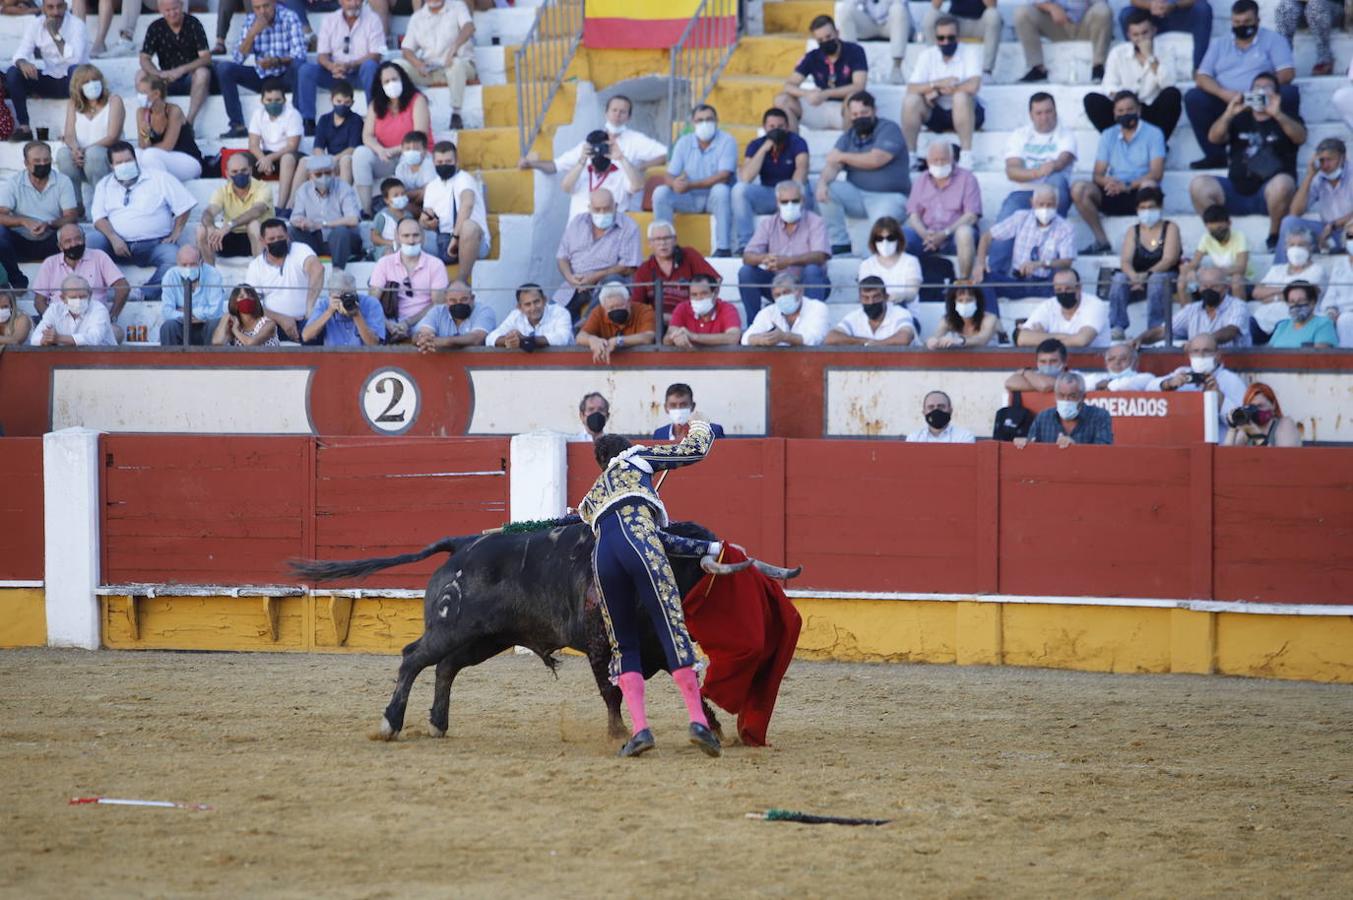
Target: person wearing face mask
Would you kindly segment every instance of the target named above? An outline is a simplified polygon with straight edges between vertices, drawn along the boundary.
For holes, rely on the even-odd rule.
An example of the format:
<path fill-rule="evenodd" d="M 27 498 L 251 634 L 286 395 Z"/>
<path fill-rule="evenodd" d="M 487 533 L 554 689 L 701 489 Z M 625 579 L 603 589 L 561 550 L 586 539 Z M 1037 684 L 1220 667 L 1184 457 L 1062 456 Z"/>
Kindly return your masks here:
<path fill-rule="evenodd" d="M 558 305 L 549 303 L 542 288 L 533 282 L 520 285 L 515 294 L 516 305 L 499 326 L 491 331 L 484 341 L 485 346 L 530 352 L 552 346 L 559 347 L 571 345 L 574 339 L 572 322 L 566 309 Z"/>
<path fill-rule="evenodd" d="M 203 176 L 202 156 L 194 137 L 192 126 L 179 106 L 168 102 L 168 87 L 166 81 L 142 72 L 137 79 L 136 101 L 138 106 L 135 117 L 139 151 L 138 159 L 147 168 L 161 169 L 180 181 L 187 182 Z"/>
<path fill-rule="evenodd" d="M 889 81 L 894 84 L 901 84 L 904 79 L 902 67 L 906 46 L 910 42 L 913 25 L 906 0 L 837 0 L 834 5 L 834 19 L 839 25 L 841 40 L 850 43 L 856 42 L 861 38 L 868 40 L 887 39 L 893 66 Z"/>
<path fill-rule="evenodd" d="M 1256 342 L 1262 342 L 1264 335 L 1271 334 L 1280 322 L 1288 318 L 1287 304 L 1283 300 L 1286 286 L 1294 282 L 1311 283 L 1319 293 L 1324 291 L 1329 277 L 1324 266 L 1314 261 L 1312 252 L 1313 236 L 1306 228 L 1298 226 L 1287 231 L 1287 263 L 1274 263 L 1254 288 L 1251 298 L 1263 305 L 1252 311 Z"/>
<path fill-rule="evenodd" d="M 116 346 L 118 342 L 110 322 L 107 309 L 102 304 L 92 302 L 90 286 L 80 276 L 70 275 L 62 283 L 59 301 L 50 304 L 29 339 L 32 346 L 60 346 L 65 347 Z"/>
<path fill-rule="evenodd" d="M 355 190 L 333 174 L 331 157 L 315 157 L 307 168 L 307 181 L 296 190 L 290 217 L 290 236 L 293 241 L 305 243 L 319 255 L 327 253 L 331 256 L 333 269 L 343 270 L 351 260 L 364 257 L 361 234 L 358 228 L 360 208 Z"/>
<path fill-rule="evenodd" d="M 1167 138 L 1172 135 L 1182 113 L 1182 94 L 1174 85 L 1178 78 L 1171 53 L 1157 53 L 1155 41 L 1158 29 L 1150 12 L 1146 8 L 1126 7 L 1121 20 L 1127 41 L 1112 48 L 1108 55 L 1105 74 L 1099 90 L 1086 93 L 1083 102 L 1085 111 L 1097 130 L 1102 132 L 1115 125 L 1112 98 L 1124 90 L 1133 92 L 1140 100 L 1142 119 L 1160 128 Z M 1195 36 L 1194 55 L 1200 61 L 1206 48 L 1212 22 L 1211 12 L 1206 0 L 1195 0 L 1190 9 L 1206 9 L 1206 26 L 1201 47 Z M 1136 0 L 1143 3 L 1164 5 L 1172 0 Z"/>
<path fill-rule="evenodd" d="M 340 12 L 325 17 L 318 34 L 316 62 L 303 62 L 297 75 L 296 104 L 303 121 L 305 136 L 314 136 L 316 132 L 316 96 L 319 88 L 331 88 L 337 80 L 354 78 L 368 96 L 372 92 L 376 71 L 387 46 L 385 26 L 378 15 L 361 0 L 339 0 Z"/>
<path fill-rule="evenodd" d="M 233 289 L 227 302 L 226 315 L 221 318 L 212 339 L 213 346 L 273 347 L 280 345 L 276 321 L 268 316 L 257 291 L 249 284 L 242 284 Z"/>
<path fill-rule="evenodd" d="M 905 438 L 908 443 L 975 443 L 975 435 L 968 430 L 952 424 L 952 400 L 946 392 L 936 390 L 928 392 L 924 397 L 922 410 L 925 426 L 914 431 Z"/>
<path fill-rule="evenodd" d="M 829 314 L 826 302 L 806 297 L 802 286 L 794 275 L 788 272 L 779 272 L 772 281 L 771 288 L 773 303 L 761 310 L 743 334 L 741 340 L 742 346 L 771 347 L 817 346 L 823 343 L 829 329 Z"/>
<path fill-rule="evenodd" d="M 193 245 L 179 248 L 176 267 L 169 270 L 164 277 L 161 301 L 161 324 L 158 340 L 162 346 L 180 346 L 184 343 L 185 331 L 184 315 L 191 300 L 191 322 L 188 328 L 189 343 L 199 345 L 209 344 L 225 311 L 226 297 L 221 274 L 214 266 L 204 263 L 199 251 Z"/>
<path fill-rule="evenodd" d="M 321 343 L 327 347 L 366 347 L 380 345 L 386 337 L 386 319 L 380 302 L 369 295 L 358 292 L 356 281 L 349 273 L 336 270 L 329 279 L 327 303 L 316 303 L 309 316 L 302 332 L 302 339 L 305 344 Z"/>
<path fill-rule="evenodd" d="M 970 282 L 959 281 L 946 291 L 945 312 L 934 334 L 926 340 L 926 347 L 931 350 L 989 346 L 996 339 L 1000 324 L 998 316 L 986 310 L 984 292 Z"/>
<path fill-rule="evenodd" d="M 986 308 L 998 314 L 997 296 L 1012 299 L 1048 296 L 1054 272 L 1071 267 L 1075 257 L 1074 232 L 1070 223 L 1056 213 L 1057 191 L 1052 185 L 1042 184 L 1035 188 L 1029 209 L 1018 210 L 1006 219 L 996 223 L 981 237 L 975 256 L 971 281 L 986 284 Z"/>
<path fill-rule="evenodd" d="M 1246 390 L 1242 406 L 1235 410 L 1228 419 L 1229 429 L 1222 443 L 1228 446 L 1273 447 L 1301 447 L 1303 442 L 1300 429 L 1295 419 L 1285 416 L 1272 388 L 1263 382 L 1255 382 Z"/>
<path fill-rule="evenodd" d="M 218 257 L 234 257 L 255 256 L 262 252 L 261 223 L 274 215 L 273 192 L 268 183 L 254 176 L 255 161 L 251 153 L 246 151 L 231 155 L 225 164 L 226 183 L 217 189 L 202 214 L 195 236 L 195 243 L 206 263 L 214 265 Z"/>
<path fill-rule="evenodd" d="M 598 303 L 594 306 L 578 333 L 577 344 L 591 349 L 594 363 L 608 365 L 613 354 L 628 347 L 653 344 L 656 336 L 656 319 L 652 308 L 643 304 L 633 304 L 630 299 L 630 292 L 623 279 L 618 277 L 609 277 L 601 282 L 598 291 Z"/>
<path fill-rule="evenodd" d="M 274 321 L 285 339 L 299 343 L 301 339 L 301 328 L 313 310 L 322 288 L 325 272 L 323 264 L 307 244 L 290 241 L 286 222 L 274 217 L 262 223 L 261 230 L 263 252 L 249 263 L 243 281 L 257 290 L 268 317 Z"/>
<path fill-rule="evenodd" d="M 69 96 L 71 74 L 76 67 L 89 62 L 89 41 L 85 26 L 79 17 L 69 13 L 65 0 L 42 0 L 41 15 L 30 18 L 13 56 L 14 64 L 5 71 L 4 82 L 7 96 L 13 102 L 17 124 L 11 136 L 13 141 L 30 141 L 34 138 L 30 123 L 27 99 L 30 94 L 51 99 L 60 99 Z"/>
<path fill-rule="evenodd" d="M 286 101 L 286 85 L 279 79 L 270 79 L 262 84 L 261 103 L 250 118 L 248 129 L 249 149 L 255 159 L 254 173 L 259 179 L 277 180 L 277 203 L 282 215 L 289 209 L 292 196 L 292 187 L 298 164 L 302 155 L 299 149 L 303 133 L 302 120 L 298 111 Z"/>
<path fill-rule="evenodd" d="M 402 140 L 400 157 L 394 176 L 403 183 L 410 203 L 417 209 L 421 209 L 425 187 L 437 178 L 432 157 L 428 150 L 428 137 L 420 132 L 411 132 Z"/>
<path fill-rule="evenodd" d="M 592 300 L 595 286 L 609 275 L 630 278 L 642 260 L 639 228 L 630 216 L 617 213 L 615 198 L 603 188 L 591 194 L 588 212 L 573 217 L 566 227 L 556 254 L 556 263 L 563 280 L 551 301 L 565 308 L 576 322 Z"/>
<path fill-rule="evenodd" d="M 1103 227 L 1101 215 L 1126 216 L 1136 215 L 1139 191 L 1146 187 L 1159 187 L 1164 175 L 1167 151 L 1165 137 L 1159 128 L 1141 119 L 1139 101 L 1135 94 L 1124 90 L 1114 97 L 1114 112 L 1117 124 L 1102 133 L 1098 143 L 1092 180 L 1075 182 L 1072 186 L 1072 200 L 1095 239 L 1092 245 L 1079 251 L 1083 256 L 1108 254 L 1112 248 Z"/>
<path fill-rule="evenodd" d="M 1107 347 L 1111 341 L 1108 320 L 1108 304 L 1092 294 L 1084 291 L 1078 274 L 1074 268 L 1059 270 L 1052 279 L 1053 297 L 1037 306 L 1021 326 L 1016 339 L 1016 346 L 1037 346 L 1050 336 L 1056 336 L 1066 347 Z"/>
<path fill-rule="evenodd" d="M 742 333 L 741 322 L 736 308 L 718 298 L 719 283 L 717 276 L 702 273 L 693 276 L 690 283 L 688 299 L 679 304 L 673 313 L 669 327 L 665 330 L 663 344 L 688 351 L 708 346 L 728 346 L 738 344 Z"/>
<path fill-rule="evenodd" d="M 353 160 L 353 182 L 361 200 L 364 215 L 370 216 L 373 185 L 377 180 L 393 175 L 398 165 L 404 136 L 414 131 L 432 135 L 428 98 L 415 87 L 409 75 L 396 63 L 388 61 L 381 64 L 376 75 L 377 88 L 368 94 L 368 112 L 363 122 L 362 145 L 355 150 Z"/>
<path fill-rule="evenodd" d="M 942 16 L 935 23 L 935 45 L 923 50 L 908 81 L 902 109 L 902 130 L 909 148 L 919 151 L 918 140 L 922 125 L 936 133 L 955 132 L 964 151 L 971 150 L 973 133 L 981 128 L 985 119 L 984 107 L 977 97 L 981 87 L 983 74 L 976 54 L 961 52 L 959 45 L 959 28 L 957 19 L 951 16 Z"/>
<path fill-rule="evenodd" d="M 606 398 L 599 393 L 593 392 L 585 395 L 579 403 L 579 419 L 583 425 L 583 429 L 568 438 L 568 442 L 593 442 L 603 434 L 610 415 L 610 406 Z"/>
<path fill-rule="evenodd" d="M 475 23 L 467 5 L 459 0 L 427 0 L 411 17 L 401 45 L 401 55 L 395 62 L 408 73 L 413 83 L 421 87 L 447 85 L 451 109 L 449 129 L 459 132 L 464 126 L 461 116 L 466 85 L 477 76 L 474 54 Z"/>
<path fill-rule="evenodd" d="M 445 302 L 435 305 L 421 321 L 413 334 L 413 344 L 423 353 L 430 353 L 438 350 L 465 347 L 484 346 L 486 337 L 497 328 L 496 316 L 491 308 L 478 304 L 472 291 L 465 282 L 458 280 L 451 283 L 445 293 Z"/>
<path fill-rule="evenodd" d="M 1047 393 L 1053 390 L 1056 377 L 1067 370 L 1068 352 L 1066 345 L 1056 338 L 1046 338 L 1035 349 L 1035 367 L 1020 369 L 1006 379 L 1004 386 L 1009 392 L 1036 392 Z"/>
<path fill-rule="evenodd" d="M 1218 431 L 1212 441 L 1217 442 L 1225 435 L 1232 413 L 1243 404 L 1246 387 L 1242 377 L 1225 367 L 1222 353 L 1214 334 L 1200 333 L 1189 339 L 1185 347 L 1189 363 L 1156 380 L 1146 389 L 1156 391 L 1212 391 L 1218 393 Z"/>
<path fill-rule="evenodd" d="M 926 149 L 927 171 L 916 179 L 907 203 L 907 223 L 903 233 L 906 245 L 912 249 L 923 266 L 940 255 L 957 254 L 957 276 L 966 280 L 971 274 L 977 239 L 977 224 L 982 214 L 980 185 L 972 172 L 955 164 L 955 152 L 953 146 L 944 141 L 935 141 Z"/>
<path fill-rule="evenodd" d="M 57 251 L 57 233 L 62 226 L 76 221 L 80 206 L 73 182 L 62 173 L 53 171 L 51 150 L 45 142 L 30 141 L 23 148 L 24 169 L 0 179 L 0 261 L 8 277 L 9 284 L 16 288 L 27 288 L 28 280 L 19 267 L 18 262 L 42 260 Z"/>
<path fill-rule="evenodd" d="M 335 81 L 330 93 L 332 106 L 330 112 L 319 116 L 312 150 L 313 156 L 328 155 L 334 157 L 338 176 L 349 184 L 353 183 L 353 158 L 357 147 L 361 146 L 364 118 L 353 111 L 353 86 L 345 80 Z"/>
<path fill-rule="evenodd" d="M 662 283 L 661 293 L 665 320 L 670 320 L 674 311 L 687 299 L 689 286 L 694 276 L 701 275 L 718 282 L 718 274 L 703 256 L 694 247 L 679 247 L 676 229 L 670 222 L 655 219 L 648 225 L 647 236 L 653 254 L 641 264 L 633 276 L 632 301 L 655 308 L 658 290 L 657 281 Z"/>
<path fill-rule="evenodd" d="M 1330 137 L 1320 141 L 1309 161 L 1305 175 L 1298 186 L 1290 204 L 1289 213 L 1282 221 L 1274 262 L 1286 263 L 1287 236 L 1293 228 L 1306 228 L 1313 234 L 1311 252 L 1343 252 L 1344 229 L 1353 221 L 1353 165 L 1348 161 L 1345 142 L 1338 138 Z"/>
<path fill-rule="evenodd" d="M 659 440 L 684 440 L 690 431 L 690 424 L 693 419 L 697 418 L 693 390 L 688 384 L 678 382 L 670 385 L 665 392 L 664 408 L 670 423 L 658 427 L 653 433 L 653 438 Z M 718 423 L 707 423 L 716 439 L 725 437 L 724 429 Z"/>
<path fill-rule="evenodd" d="M 937 21 L 947 15 L 957 20 L 960 39 L 980 38 L 983 46 L 982 59 L 982 69 L 984 76 L 990 78 L 995 68 L 1003 26 L 1002 16 L 995 0 L 949 0 L 947 11 L 944 0 L 930 0 L 931 8 L 926 11 L 921 23 L 926 43 L 936 45 Z"/>
<path fill-rule="evenodd" d="M 239 90 L 241 86 L 261 92 L 266 82 L 279 83 L 283 91 L 295 89 L 300 68 L 307 60 L 307 41 L 304 22 L 293 10 L 280 6 L 276 0 L 250 0 L 251 10 L 242 20 L 239 42 L 228 59 L 216 61 L 214 67 L 226 110 L 229 127 L 220 137 L 230 139 L 246 137 L 251 129 L 246 129 Z M 301 118 L 296 113 L 296 126 L 301 129 Z M 251 57 L 254 63 L 246 65 L 245 60 Z M 257 156 L 262 154 L 258 149 L 251 147 Z"/>
<path fill-rule="evenodd" d="M 850 96 L 846 104 L 846 111 L 851 127 L 839 137 L 827 156 L 816 186 L 816 197 L 827 225 L 833 256 L 849 255 L 852 251 L 846 217 L 865 218 L 871 222 L 883 217 L 903 218 L 905 197 L 911 190 L 907 146 L 898 124 L 878 117 L 875 98 L 865 90 Z M 837 177 L 843 170 L 847 176 L 843 181 Z"/>
<path fill-rule="evenodd" d="M 1114 441 L 1111 416 L 1105 409 L 1085 403 L 1086 385 L 1084 378 L 1077 373 L 1066 372 L 1057 376 L 1054 389 L 1055 405 L 1035 415 L 1027 438 L 1014 438 L 1015 448 L 1022 449 L 1030 443 L 1053 444 L 1062 449 L 1072 445 L 1112 445 Z"/>
<path fill-rule="evenodd" d="M 388 253 L 398 252 L 397 228 L 400 221 L 407 217 L 416 217 L 421 213 L 410 208 L 409 198 L 402 182 L 393 176 L 384 180 L 380 185 L 383 208 L 374 215 L 369 236 L 371 244 L 371 258 L 378 261 Z M 436 251 L 435 239 L 424 246 L 431 253 Z"/>
<path fill-rule="evenodd" d="M 924 279 L 919 259 L 911 253 L 905 252 L 908 247 L 900 223 L 892 217 L 884 217 L 875 221 L 871 229 L 868 242 L 869 256 L 861 263 L 856 276 L 861 280 L 872 276 L 880 278 L 886 285 L 889 302 L 903 304 L 914 316 L 918 311 L 920 287 Z"/>
<path fill-rule="evenodd" d="M 779 272 L 788 272 L 797 276 L 801 284 L 807 285 L 806 296 L 824 301 L 830 289 L 826 266 L 829 254 L 826 222 L 817 214 L 804 208 L 804 191 L 795 181 L 785 181 L 776 186 L 777 213 L 759 223 L 751 240 L 744 249 L 738 276 L 739 291 L 747 323 L 751 322 L 761 310 L 763 301 L 771 301 L 770 283 Z"/>
<path fill-rule="evenodd" d="M 788 115 L 784 110 L 772 108 L 763 113 L 762 128 L 763 134 L 748 143 L 732 190 L 731 201 L 735 225 L 736 254 L 740 254 L 752 237 L 758 215 L 770 215 L 776 211 L 775 188 L 781 181 L 792 180 L 802 187 L 807 185 L 810 158 L 808 146 L 802 137 L 788 130 Z"/>
<path fill-rule="evenodd" d="M 57 233 L 58 251 L 43 261 L 32 285 L 34 304 L 39 315 L 45 313 L 49 303 L 59 299 L 61 286 L 67 278 L 73 275 L 81 277 L 91 288 L 91 300 L 109 309 L 110 320 L 116 323 L 130 294 L 129 282 L 108 254 L 100 249 L 86 246 L 86 236 L 81 226 L 72 223 L 64 226 Z"/>
<path fill-rule="evenodd" d="M 1198 270 L 1196 300 L 1174 313 L 1170 327 L 1175 340 L 1191 339 L 1199 335 L 1209 335 L 1221 346 L 1248 347 L 1252 345 L 1250 314 L 1246 303 L 1228 292 L 1224 275 L 1220 269 L 1206 267 Z M 1146 330 L 1134 340 L 1138 346 L 1148 345 L 1166 337 L 1165 325 Z"/>
<path fill-rule="evenodd" d="M 397 230 L 398 252 L 393 252 L 381 258 L 370 275 L 369 286 L 374 293 L 382 294 L 388 321 L 386 330 L 388 342 L 408 340 L 412 331 L 436 304 L 441 303 L 449 283 L 446 267 L 435 255 L 424 252 L 425 235 L 419 223 L 411 217 L 399 222 Z"/>
<path fill-rule="evenodd" d="M 96 185 L 91 213 L 96 231 L 88 236 L 88 245 L 106 251 L 120 264 L 153 267 L 155 271 L 142 288 L 143 298 L 154 302 L 159 300 L 159 285 L 164 273 L 175 264 L 177 246 L 183 238 L 189 214 L 196 204 L 196 200 L 181 183 L 162 171 L 140 169 L 132 146 L 124 141 L 111 146 L 109 156 L 113 171 Z"/>
<path fill-rule="evenodd" d="M 1268 343 L 1269 347 L 1280 349 L 1293 349 L 1306 348 L 1325 349 L 1340 346 L 1336 326 L 1327 316 L 1314 316 L 1319 297 L 1319 289 L 1315 285 L 1302 281 L 1294 281 L 1284 288 L 1283 297 L 1289 316 L 1277 324 Z"/>
<path fill-rule="evenodd" d="M 611 145 L 618 148 L 618 156 L 625 159 L 642 175 L 650 169 L 666 163 L 667 147 L 634 127 L 630 121 L 633 111 L 633 101 L 625 95 L 616 94 L 610 97 L 605 106 L 603 129 Z M 552 160 L 541 160 L 533 150 L 519 160 L 518 168 L 522 170 L 536 170 L 548 175 L 571 171 L 580 159 L 591 155 L 593 145 L 584 140 Z M 629 197 L 629 203 L 620 208 L 637 211 L 643 195 Z"/>
<path fill-rule="evenodd" d="M 615 199 L 619 210 L 634 208 L 634 197 L 642 195 L 644 187 L 643 178 L 639 171 L 624 155 L 619 145 L 613 143 L 605 131 L 598 129 L 587 134 L 585 153 L 572 158 L 573 163 L 559 183 L 562 191 L 570 196 L 569 219 L 586 210 L 591 193 L 596 190 L 608 190 Z M 662 218 L 655 211 L 655 218 Z"/>
<path fill-rule="evenodd" d="M 864 49 L 858 43 L 843 41 L 840 37 L 833 18 L 820 14 L 810 22 L 810 33 L 817 46 L 803 56 L 774 99 L 773 106 L 785 110 L 789 117 L 789 130 L 797 132 L 801 123 L 809 128 L 834 130 L 842 127 L 843 102 L 849 97 L 865 90 L 868 80 L 868 61 Z M 813 85 L 806 89 L 803 85 L 810 78 Z"/>
<path fill-rule="evenodd" d="M 1124 340 L 1129 322 L 1127 304 L 1145 298 L 1148 303 L 1148 327 L 1162 326 L 1165 322 L 1173 283 L 1178 279 L 1182 250 L 1180 231 L 1176 224 L 1163 218 L 1163 194 L 1155 187 L 1144 187 L 1138 191 L 1137 222 L 1129 229 L 1120 254 L 1120 270 L 1113 276 L 1109 299 L 1110 309 L 1109 322 L 1114 340 Z"/>
<path fill-rule="evenodd" d="M 1251 93 L 1261 108 L 1250 108 L 1245 96 L 1233 98 L 1209 132 L 1209 138 L 1219 143 L 1229 142 L 1230 163 L 1227 176 L 1198 175 L 1190 182 L 1190 193 L 1195 210 L 1199 212 L 1212 205 L 1223 204 L 1232 215 L 1267 215 L 1270 221 L 1268 249 L 1276 249 L 1281 222 L 1287 216 L 1296 187 L 1296 165 L 1298 146 L 1306 141 L 1307 131 L 1301 117 L 1287 114 L 1280 107 L 1276 78 L 1269 72 L 1255 78 Z"/>
<path fill-rule="evenodd" d="M 13 294 L 0 290 L 0 347 L 27 344 L 33 328 L 32 319 L 23 312 Z"/>
<path fill-rule="evenodd" d="M 859 307 L 846 314 L 826 335 L 825 344 L 844 346 L 887 346 L 892 347 L 909 346 L 914 342 L 917 328 L 914 319 L 903 307 L 887 302 L 886 286 L 878 276 L 867 276 L 859 282 Z"/>
<path fill-rule="evenodd" d="M 1183 263 L 1177 290 L 1178 303 L 1187 304 L 1196 290 L 1190 286 L 1201 267 L 1217 268 L 1229 282 L 1231 294 L 1241 299 L 1245 298 L 1248 290 L 1250 253 L 1246 236 L 1242 230 L 1233 227 L 1230 214 L 1223 204 L 1214 204 L 1202 210 L 1202 220 L 1206 231 L 1192 257 Z"/>
<path fill-rule="evenodd" d="M 1087 383 L 1090 389 L 1098 391 L 1145 391 L 1155 380 L 1155 375 L 1137 371 L 1138 353 L 1134 345 L 1126 340 L 1112 343 L 1104 353 L 1105 373 L 1087 376 Z"/>
<path fill-rule="evenodd" d="M 103 74 L 94 65 L 83 65 L 76 68 L 71 75 L 70 99 L 67 105 L 62 144 L 57 150 L 56 167 L 75 184 L 81 208 L 86 208 L 90 198 L 84 196 L 85 188 L 92 194 L 93 186 L 109 173 L 108 146 L 121 139 L 125 118 L 125 106 L 121 96 L 109 90 Z"/>
<path fill-rule="evenodd" d="M 433 148 L 434 179 L 425 188 L 419 222 L 436 236 L 437 255 L 444 263 L 459 265 L 459 279 L 471 284 L 475 263 L 489 255 L 491 244 L 485 199 L 479 180 L 459 167 L 456 145 L 448 141 L 440 141 Z"/>
<path fill-rule="evenodd" d="M 1104 74 L 1104 66 L 1112 36 L 1113 13 L 1105 0 L 1044 0 L 1040 2 L 1023 4 L 1015 10 L 1012 24 L 1019 40 L 1029 70 L 1019 81 L 1023 83 L 1043 82 L 1049 78 L 1044 63 L 1042 37 L 1054 42 L 1073 41 L 1089 41 L 1091 45 L 1091 81 L 1100 81 Z"/>
<path fill-rule="evenodd" d="M 738 147 L 733 136 L 719 129 L 717 113 L 711 105 L 703 104 L 694 109 L 692 115 L 692 131 L 682 135 L 675 143 L 665 177 L 665 183 L 654 190 L 651 198 L 655 219 L 672 221 L 675 212 L 694 213 L 710 213 L 714 219 L 715 245 L 713 257 L 732 257 L 733 221 L 731 201 L 732 184 L 737 167 Z"/>
<path fill-rule="evenodd" d="M 1255 78 L 1264 73 L 1272 73 L 1279 85 L 1280 107 L 1287 116 L 1299 116 L 1300 97 L 1296 83 L 1291 44 L 1276 33 L 1259 25 L 1259 6 L 1256 0 L 1235 0 L 1231 7 L 1231 34 L 1212 41 L 1203 59 L 1194 72 L 1195 87 L 1188 90 L 1184 97 L 1186 113 L 1204 157 L 1189 164 L 1194 169 L 1213 169 L 1226 167 L 1225 147 L 1209 138 L 1211 128 L 1233 100 L 1249 91 Z"/>

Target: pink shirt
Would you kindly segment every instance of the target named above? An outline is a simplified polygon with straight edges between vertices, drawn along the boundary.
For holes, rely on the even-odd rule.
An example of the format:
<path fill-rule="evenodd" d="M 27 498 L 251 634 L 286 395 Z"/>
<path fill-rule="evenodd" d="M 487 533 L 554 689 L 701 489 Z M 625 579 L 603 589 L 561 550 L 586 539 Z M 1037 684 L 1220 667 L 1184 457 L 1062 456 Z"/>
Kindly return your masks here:
<path fill-rule="evenodd" d="M 981 215 L 981 195 L 978 181 L 969 170 L 955 166 L 947 185 L 942 189 L 937 186 L 934 179 L 927 173 L 915 180 L 907 205 L 907 214 L 918 216 L 927 230 L 936 231 L 948 228 L 964 214 Z"/>
<path fill-rule="evenodd" d="M 445 265 L 434 256 L 426 252 L 421 253 L 412 274 L 404 265 L 401 253 L 395 252 L 382 257 L 372 272 L 369 283 L 370 288 L 375 292 L 383 291 L 388 281 L 399 283 L 398 313 L 401 320 L 408 319 L 421 313 L 432 304 L 432 291 L 445 290 L 450 285 Z"/>
<path fill-rule="evenodd" d="M 326 17 L 319 32 L 317 50 L 318 54 L 329 54 L 335 62 L 349 63 L 374 53 L 379 57 L 386 49 L 385 31 L 380 19 L 371 9 L 363 5 L 355 22 L 349 23 L 341 11 Z M 349 38 L 346 53 L 343 42 L 345 37 Z"/>
<path fill-rule="evenodd" d="M 111 303 L 108 297 L 108 287 L 126 278 L 107 253 L 94 248 L 88 248 L 74 269 L 68 266 L 65 256 L 59 253 L 46 258 L 41 265 L 32 287 L 34 292 L 51 300 L 58 299 L 62 282 L 71 275 L 78 275 L 90 284 L 92 299 L 111 308 Z"/>
<path fill-rule="evenodd" d="M 400 147 L 404 136 L 414 130 L 414 109 L 419 92 L 415 93 L 401 112 L 390 112 L 385 117 L 376 119 L 373 125 L 373 134 L 381 145 L 387 148 Z M 394 109 L 392 100 L 390 109 Z M 369 111 L 367 115 L 375 115 Z"/>

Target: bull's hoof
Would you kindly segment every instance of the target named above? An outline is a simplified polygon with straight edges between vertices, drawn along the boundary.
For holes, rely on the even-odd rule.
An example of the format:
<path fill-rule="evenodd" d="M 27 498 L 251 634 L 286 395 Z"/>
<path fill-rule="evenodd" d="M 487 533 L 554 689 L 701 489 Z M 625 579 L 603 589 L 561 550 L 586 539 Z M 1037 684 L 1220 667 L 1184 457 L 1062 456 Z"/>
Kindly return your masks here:
<path fill-rule="evenodd" d="M 632 736 L 620 750 L 618 754 L 619 757 L 635 757 L 654 749 L 655 743 L 651 730 L 643 729 Z"/>
<path fill-rule="evenodd" d="M 445 728 L 440 728 L 431 722 L 429 722 L 427 729 L 429 736 L 433 738 L 444 738 L 447 732 Z"/>
<path fill-rule="evenodd" d="M 720 741 L 708 727 L 697 722 L 692 722 L 689 727 L 689 741 L 709 757 L 720 757 L 722 751 Z"/>
<path fill-rule="evenodd" d="M 369 735 L 372 740 L 376 740 L 388 742 L 395 740 L 400 732 L 396 731 L 384 715 L 377 730 Z"/>
<path fill-rule="evenodd" d="M 618 740 L 626 738 L 628 732 L 624 724 L 621 722 L 619 723 L 612 723 L 608 724 L 608 737 L 613 740 Z"/>

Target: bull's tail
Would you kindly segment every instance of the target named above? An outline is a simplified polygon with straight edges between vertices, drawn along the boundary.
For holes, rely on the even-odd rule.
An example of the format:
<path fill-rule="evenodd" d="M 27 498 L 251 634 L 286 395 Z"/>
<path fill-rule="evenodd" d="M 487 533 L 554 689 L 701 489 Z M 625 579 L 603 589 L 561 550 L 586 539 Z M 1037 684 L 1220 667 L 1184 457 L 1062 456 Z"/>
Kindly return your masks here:
<path fill-rule="evenodd" d="M 455 553 L 458 546 L 464 546 L 479 536 L 447 536 L 413 553 L 384 557 L 376 557 L 344 561 L 329 561 L 292 559 L 287 562 L 293 574 L 305 579 L 319 582 L 352 577 L 360 578 L 387 568 L 420 561 L 439 552 Z"/>

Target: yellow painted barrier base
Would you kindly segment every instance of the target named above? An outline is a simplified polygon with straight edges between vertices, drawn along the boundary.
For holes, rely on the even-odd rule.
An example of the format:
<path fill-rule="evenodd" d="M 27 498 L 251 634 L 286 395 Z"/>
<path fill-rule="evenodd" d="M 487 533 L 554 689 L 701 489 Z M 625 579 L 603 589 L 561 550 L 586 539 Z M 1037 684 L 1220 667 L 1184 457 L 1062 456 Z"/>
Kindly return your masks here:
<path fill-rule="evenodd" d="M 0 588 L 0 648 L 45 646 L 47 642 L 47 633 L 45 609 L 45 591 L 40 588 Z"/>
<path fill-rule="evenodd" d="M 1201 612 L 1171 608 L 927 600 L 795 598 L 804 621 L 797 657 L 817 660 L 1029 666 L 1102 672 L 1218 674 L 1353 683 L 1353 617 Z M 147 597 L 111 596 L 101 598 L 104 646 L 111 649 L 194 649 L 201 650 L 395 653 L 422 634 L 422 598 L 237 597 Z"/>

